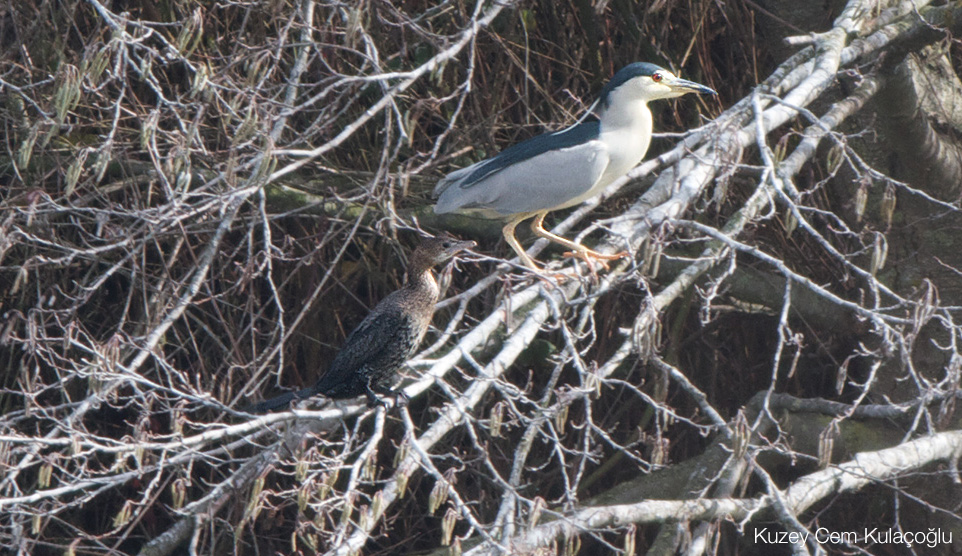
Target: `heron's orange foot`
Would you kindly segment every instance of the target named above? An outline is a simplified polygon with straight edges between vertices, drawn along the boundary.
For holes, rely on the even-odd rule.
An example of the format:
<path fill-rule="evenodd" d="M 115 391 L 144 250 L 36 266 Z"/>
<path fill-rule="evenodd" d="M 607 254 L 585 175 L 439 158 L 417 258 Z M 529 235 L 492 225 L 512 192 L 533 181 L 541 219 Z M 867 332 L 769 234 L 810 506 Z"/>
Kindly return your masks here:
<path fill-rule="evenodd" d="M 573 278 L 573 275 L 557 272 L 547 272 L 542 270 L 537 272 L 532 272 L 533 276 L 542 281 L 549 290 Z"/>
<path fill-rule="evenodd" d="M 565 258 L 578 258 L 584 261 L 594 281 L 597 282 L 598 278 L 598 275 L 596 267 L 596 263 L 601 266 L 604 270 L 608 270 L 609 266 L 606 260 L 599 258 L 593 258 L 585 252 L 577 251 L 563 253 Z"/>
<path fill-rule="evenodd" d="M 546 273 L 546 277 L 560 284 L 572 280 L 576 277 L 567 273 L 557 272 Z"/>
<path fill-rule="evenodd" d="M 625 251 L 613 254 L 606 254 L 597 252 L 586 248 L 584 251 L 572 251 L 564 253 L 564 257 L 571 258 L 579 258 L 585 261 L 588 265 L 590 269 L 594 272 L 593 264 L 597 263 L 606 270 L 608 270 L 608 261 L 617 260 L 631 255 Z"/>
<path fill-rule="evenodd" d="M 610 261 L 630 256 L 630 252 L 624 251 L 612 254 L 606 254 L 587 249 L 584 251 L 571 251 L 563 253 L 565 257 L 577 257 L 587 261 L 588 259 L 592 259 L 602 261 Z"/>

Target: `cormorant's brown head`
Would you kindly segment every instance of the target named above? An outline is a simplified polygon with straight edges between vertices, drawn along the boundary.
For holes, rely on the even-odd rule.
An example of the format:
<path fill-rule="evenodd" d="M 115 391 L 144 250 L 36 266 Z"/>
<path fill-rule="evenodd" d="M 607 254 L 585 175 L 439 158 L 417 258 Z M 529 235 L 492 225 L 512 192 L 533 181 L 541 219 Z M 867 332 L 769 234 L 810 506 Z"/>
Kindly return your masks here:
<path fill-rule="evenodd" d="M 470 240 L 466 241 L 459 240 L 449 235 L 440 235 L 433 238 L 429 238 L 423 241 L 413 254 L 411 264 L 412 268 L 426 269 L 445 262 L 449 260 L 459 252 L 476 246 L 476 242 Z"/>

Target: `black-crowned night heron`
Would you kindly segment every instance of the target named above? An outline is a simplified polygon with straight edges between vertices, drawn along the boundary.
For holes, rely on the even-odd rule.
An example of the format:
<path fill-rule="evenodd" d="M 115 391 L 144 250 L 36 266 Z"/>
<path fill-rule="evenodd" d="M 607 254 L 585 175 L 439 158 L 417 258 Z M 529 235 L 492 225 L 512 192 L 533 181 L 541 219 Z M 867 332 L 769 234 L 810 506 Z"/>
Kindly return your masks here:
<path fill-rule="evenodd" d="M 449 174 L 437 184 L 433 194 L 438 198 L 434 211 L 439 214 L 455 212 L 471 213 L 488 218 L 508 218 L 502 234 L 525 265 L 539 273 L 539 268 L 517 241 L 514 230 L 521 221 L 533 217 L 531 228 L 534 233 L 571 249 L 567 256 L 577 256 L 587 260 L 613 260 L 625 254 L 606 255 L 551 233 L 543 228 L 543 219 L 548 212 L 577 205 L 603 191 L 606 186 L 624 175 L 641 161 L 647 151 L 652 135 L 652 115 L 647 105 L 648 101 L 678 97 L 691 92 L 716 94 L 712 88 L 674 76 L 670 71 L 650 63 L 633 63 L 618 71 L 605 86 L 593 108 L 598 120 L 576 124 L 559 132 L 543 134 L 510 147 L 495 156 Z"/>

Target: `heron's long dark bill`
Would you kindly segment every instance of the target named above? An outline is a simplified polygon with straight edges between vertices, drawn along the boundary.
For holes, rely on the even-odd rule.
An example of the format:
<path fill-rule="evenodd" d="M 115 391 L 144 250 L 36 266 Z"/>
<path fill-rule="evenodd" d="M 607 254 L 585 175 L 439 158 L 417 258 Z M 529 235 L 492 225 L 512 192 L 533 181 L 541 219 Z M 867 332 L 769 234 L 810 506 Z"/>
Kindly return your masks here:
<path fill-rule="evenodd" d="M 680 93 L 694 92 L 698 93 L 716 95 L 716 91 L 708 87 L 695 82 L 679 78 L 670 82 L 669 85 L 672 89 Z"/>

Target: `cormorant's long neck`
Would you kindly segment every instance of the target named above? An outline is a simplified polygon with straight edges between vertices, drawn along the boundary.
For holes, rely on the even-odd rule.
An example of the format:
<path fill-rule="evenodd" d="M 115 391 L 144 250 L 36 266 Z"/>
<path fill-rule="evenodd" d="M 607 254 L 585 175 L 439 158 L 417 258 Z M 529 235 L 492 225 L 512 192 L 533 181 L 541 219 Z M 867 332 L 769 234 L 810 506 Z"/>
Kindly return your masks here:
<path fill-rule="evenodd" d="M 410 269 L 405 287 L 415 291 L 419 295 L 434 300 L 432 303 L 436 303 L 439 293 L 439 287 L 430 266 L 422 265 L 413 265 Z"/>

